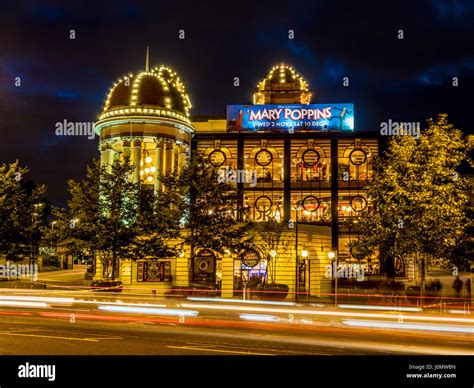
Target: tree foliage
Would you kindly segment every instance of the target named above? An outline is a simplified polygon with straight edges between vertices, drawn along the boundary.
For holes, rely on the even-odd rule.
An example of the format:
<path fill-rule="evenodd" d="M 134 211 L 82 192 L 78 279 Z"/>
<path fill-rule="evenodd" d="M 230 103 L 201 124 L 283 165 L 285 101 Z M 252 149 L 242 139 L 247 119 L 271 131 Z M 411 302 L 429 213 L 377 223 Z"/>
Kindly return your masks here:
<path fill-rule="evenodd" d="M 454 251 L 465 234 L 468 223 L 467 206 L 469 195 L 469 181 L 456 172 L 462 161 L 467 158 L 468 144 L 461 132 L 448 123 L 446 114 L 440 114 L 436 120 L 428 119 L 426 129 L 422 130 L 418 139 L 411 136 L 395 136 L 390 139 L 386 153 L 375 161 L 373 178 L 368 187 L 368 197 L 376 203 L 374 212 L 361 220 L 361 234 L 358 242 L 367 248 L 369 252 L 380 251 L 381 259 L 386 263 L 388 275 L 393 275 L 390 264 L 396 256 L 414 256 L 418 254 L 439 258 L 448 258 L 452 260 Z"/>
<path fill-rule="evenodd" d="M 194 154 L 187 168 L 181 173 L 179 186 L 184 189 L 187 207 L 185 214 L 186 233 L 183 242 L 191 247 L 191 255 L 193 256 L 197 248 L 207 248 L 222 254 L 227 250 L 238 252 L 242 245 L 242 238 L 249 227 L 249 223 L 242 223 L 237 220 L 237 193 L 230 185 L 218 180 L 218 170 L 213 166 L 201 154 Z"/>
<path fill-rule="evenodd" d="M 44 196 L 46 191 L 46 186 L 42 185 L 38 185 L 29 180 L 23 179 L 28 172 L 28 168 L 20 167 L 18 161 L 10 164 L 4 164 L 0 165 L 0 253 L 5 256 L 8 260 L 21 260 L 25 257 L 36 255 L 42 235 L 42 228 L 46 225 L 50 207 L 48 202 Z"/>

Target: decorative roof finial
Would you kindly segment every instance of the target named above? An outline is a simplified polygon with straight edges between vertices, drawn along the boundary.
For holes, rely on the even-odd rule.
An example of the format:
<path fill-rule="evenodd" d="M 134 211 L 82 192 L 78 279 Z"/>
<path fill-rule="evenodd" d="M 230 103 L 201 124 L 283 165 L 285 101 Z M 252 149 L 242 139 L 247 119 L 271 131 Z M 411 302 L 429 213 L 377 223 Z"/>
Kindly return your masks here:
<path fill-rule="evenodd" d="M 149 46 L 147 46 L 146 49 L 146 62 L 145 71 L 148 72 L 149 72 Z"/>

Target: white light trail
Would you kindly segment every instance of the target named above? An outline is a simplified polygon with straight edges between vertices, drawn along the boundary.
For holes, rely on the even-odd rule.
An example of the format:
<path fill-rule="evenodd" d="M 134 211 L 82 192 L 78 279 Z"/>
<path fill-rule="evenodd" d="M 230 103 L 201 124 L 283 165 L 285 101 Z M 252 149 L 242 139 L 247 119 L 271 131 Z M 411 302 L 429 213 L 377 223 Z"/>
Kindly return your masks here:
<path fill-rule="evenodd" d="M 39 302 L 19 301 L 4 301 L 0 300 L 0 306 L 14 307 L 35 308 L 49 308 L 49 305 L 43 302 Z"/>
<path fill-rule="evenodd" d="M 363 305 L 342 304 L 337 306 L 340 308 L 349 309 L 356 309 L 377 310 L 382 310 L 387 311 L 385 310 L 397 311 L 418 312 L 424 311 L 422 310 L 424 309 L 417 307 L 406 307 L 398 306 L 400 307 L 392 306 L 383 306 Z"/>
<path fill-rule="evenodd" d="M 288 302 L 268 301 L 253 301 L 233 299 L 220 298 L 218 299 L 202 297 L 189 297 L 186 299 L 193 301 L 217 302 L 232 303 L 256 304 L 265 305 L 271 305 L 292 306 L 296 306 L 296 303 L 292 302 Z"/>
<path fill-rule="evenodd" d="M 399 319 L 408 320 L 437 321 L 443 322 L 474 323 L 474 319 L 463 318 L 424 316 L 417 316 L 397 314 L 387 314 L 365 313 L 354 312 L 346 311 L 342 312 L 336 311 L 325 311 L 311 310 L 295 309 L 273 308 L 268 308 L 253 306 L 243 306 L 221 305 L 205 304 L 183 303 L 181 307 L 186 308 L 220 310 L 224 310 L 244 312 L 280 313 L 285 314 L 315 315 L 324 316 L 352 317 L 375 318 Z"/>
<path fill-rule="evenodd" d="M 0 296 L 0 301 L 4 301 L 2 300 L 9 301 L 7 300 L 14 301 L 25 301 L 42 302 L 54 304 L 72 304 L 75 300 L 72 298 L 48 297 L 34 296 L 2 296 L 4 295 Z"/>
<path fill-rule="evenodd" d="M 98 306 L 99 310 L 114 312 L 134 313 L 141 314 L 159 315 L 174 316 L 182 316 L 193 317 L 198 315 L 198 311 L 186 310 L 171 309 L 161 308 L 151 308 L 139 307 L 117 306 Z"/>
<path fill-rule="evenodd" d="M 279 322 L 280 318 L 276 316 L 271 315 L 251 314 L 239 314 L 240 318 L 246 320 L 251 321 L 270 322 Z"/>
<path fill-rule="evenodd" d="M 120 302 L 111 302 L 99 301 L 93 300 L 95 301 L 81 300 L 76 300 L 75 303 L 80 304 L 86 304 L 107 305 L 127 306 L 132 307 L 146 307 L 155 308 L 153 307 L 162 308 L 166 308 L 166 304 L 157 304 L 135 303 L 125 303 L 118 301 Z"/>
<path fill-rule="evenodd" d="M 409 323 L 393 322 L 375 321 L 353 320 L 343 320 L 343 324 L 350 326 L 360 327 L 381 328 L 395 329 L 414 330 L 437 331 L 449 332 L 470 333 L 474 333 L 474 327 L 467 326 L 445 325 L 429 324 Z"/>

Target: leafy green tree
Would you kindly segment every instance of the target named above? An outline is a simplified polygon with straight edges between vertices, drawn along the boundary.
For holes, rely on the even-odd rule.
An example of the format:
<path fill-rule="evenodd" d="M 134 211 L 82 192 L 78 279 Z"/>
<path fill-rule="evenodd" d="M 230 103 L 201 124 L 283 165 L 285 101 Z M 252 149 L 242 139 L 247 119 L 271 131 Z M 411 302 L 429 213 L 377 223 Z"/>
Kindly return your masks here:
<path fill-rule="evenodd" d="M 427 120 L 427 128 L 422 131 L 418 139 L 411 136 L 396 136 L 391 138 L 386 151 L 383 156 L 375 161 L 373 178 L 368 187 L 368 197 L 375 202 L 375 210 L 369 215 L 361 220 L 361 233 L 359 241 L 370 253 L 379 252 L 389 278 L 394 276 L 393 262 L 396 256 L 411 256 L 419 259 L 422 277 L 421 281 L 424 286 L 425 257 L 452 258 L 452 254 L 465 232 L 468 222 L 466 211 L 469 183 L 456 171 L 463 160 L 467 158 L 468 144 L 460 131 L 447 122 L 447 115 L 441 113 L 436 120 Z"/>
<path fill-rule="evenodd" d="M 58 235 L 74 249 L 87 249 L 96 253 L 103 265 L 105 278 L 113 280 L 117 277 L 116 269 L 120 259 L 129 259 L 133 260 L 172 257 L 176 256 L 178 248 L 177 240 L 181 231 L 180 222 L 186 205 L 183 188 L 178 185 L 178 177 L 175 172 L 161 178 L 165 190 L 154 193 L 150 188 L 131 181 L 133 169 L 128 160 L 114 162 L 109 172 L 106 167 L 101 167 L 97 161 L 87 168 L 86 178 L 78 182 L 70 180 L 69 185 L 71 196 L 67 209 L 58 213 Z"/>
<path fill-rule="evenodd" d="M 28 168 L 20 167 L 18 161 L 10 164 L 4 164 L 0 165 L 0 253 L 6 257 L 6 259 L 18 261 L 29 256 L 32 261 L 37 256 L 39 244 L 42 238 L 42 228 L 45 224 L 50 210 L 49 202 L 45 199 L 46 186 L 42 185 L 38 185 L 29 180 L 23 179 L 28 172 Z"/>
<path fill-rule="evenodd" d="M 72 197 L 69 202 L 67 215 L 71 217 L 69 222 L 70 236 L 86 243 L 90 250 L 96 252 L 102 263 L 105 277 L 113 281 L 117 275 L 116 268 L 120 259 L 130 258 L 130 246 L 137 234 L 135 225 L 138 212 L 138 202 L 139 184 L 131 182 L 130 177 L 133 171 L 127 159 L 123 161 L 115 161 L 109 173 L 106 167 L 101 167 L 97 161 L 87 168 L 86 178 L 78 182 L 69 180 L 69 189 Z"/>
<path fill-rule="evenodd" d="M 140 210 L 137 217 L 136 228 L 136 235 L 131 245 L 132 257 L 136 259 L 176 257 L 179 247 L 177 240 L 180 236 L 182 228 L 181 221 L 186 205 L 182 190 L 178 184 L 178 175 L 175 171 L 165 176 L 162 176 L 160 181 L 165 191 L 159 190 L 154 194 L 151 190 L 142 190 L 140 200 Z"/>
<path fill-rule="evenodd" d="M 186 228 L 184 235 L 184 243 L 190 246 L 191 254 L 191 270 L 198 249 L 207 248 L 221 254 L 228 250 L 232 252 L 239 252 L 242 246 L 242 239 L 249 227 L 250 223 L 242 223 L 237 220 L 237 193 L 229 184 L 219 181 L 217 168 L 213 166 L 200 154 L 195 154 L 188 165 L 179 176 L 177 183 L 183 190 L 187 208 L 184 219 Z"/>
<path fill-rule="evenodd" d="M 288 227 L 286 223 L 270 222 L 258 222 L 253 224 L 249 230 L 247 235 L 243 242 L 244 248 L 256 248 L 261 252 L 267 260 L 267 274 L 269 274 L 269 283 L 272 284 L 276 283 L 277 265 L 278 256 L 277 252 L 286 252 L 291 242 L 285 235 L 288 231 Z"/>

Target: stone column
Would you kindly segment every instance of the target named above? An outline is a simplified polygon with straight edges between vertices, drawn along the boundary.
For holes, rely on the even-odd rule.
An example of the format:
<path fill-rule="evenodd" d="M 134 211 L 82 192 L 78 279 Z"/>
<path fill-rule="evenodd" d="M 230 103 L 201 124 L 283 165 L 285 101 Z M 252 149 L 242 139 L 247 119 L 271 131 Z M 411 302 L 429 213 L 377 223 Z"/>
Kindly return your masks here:
<path fill-rule="evenodd" d="M 234 259 L 231 254 L 226 254 L 222 259 L 222 282 L 221 297 L 226 298 L 233 298 L 234 276 L 233 277 L 234 270 Z"/>
<path fill-rule="evenodd" d="M 133 164 L 134 168 L 133 175 L 133 183 L 138 183 L 140 180 L 140 171 L 141 151 L 142 139 L 135 139 L 133 145 Z"/>
<path fill-rule="evenodd" d="M 130 157 L 130 140 L 122 140 L 123 142 L 123 154 L 124 158 Z"/>
<path fill-rule="evenodd" d="M 107 169 L 107 173 L 111 173 L 112 169 L 112 166 L 114 162 L 114 152 L 113 145 L 111 144 L 109 144 L 106 150 Z"/>
<path fill-rule="evenodd" d="M 166 156 L 165 169 L 165 173 L 170 173 L 174 168 L 174 142 L 170 141 L 167 141 L 166 144 L 166 152 L 165 150 Z"/>
<path fill-rule="evenodd" d="M 178 171 L 182 171 L 182 170 L 186 163 L 188 154 L 186 146 L 181 146 L 180 148 L 179 146 L 178 163 Z"/>
<path fill-rule="evenodd" d="M 176 258 L 176 268 L 174 285 L 185 287 L 189 286 L 189 276 L 190 256 L 190 252 L 189 247 L 183 247 L 183 254 L 178 255 Z"/>
<path fill-rule="evenodd" d="M 103 142 L 101 142 L 100 147 L 100 163 L 101 167 L 102 167 L 106 166 L 107 162 L 107 155 L 106 151 L 107 149 L 107 145 Z"/>
<path fill-rule="evenodd" d="M 155 145 L 156 146 L 155 151 L 155 157 L 156 163 L 155 161 L 156 170 L 154 178 L 154 190 L 155 194 L 156 194 L 158 190 L 162 190 L 162 186 L 160 182 L 159 181 L 159 176 L 161 172 L 162 174 L 163 162 L 163 144 L 161 141 L 157 141 Z"/>

